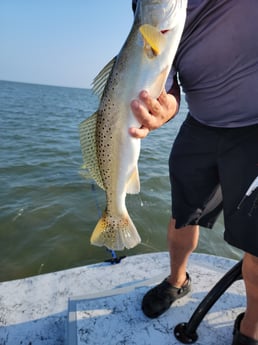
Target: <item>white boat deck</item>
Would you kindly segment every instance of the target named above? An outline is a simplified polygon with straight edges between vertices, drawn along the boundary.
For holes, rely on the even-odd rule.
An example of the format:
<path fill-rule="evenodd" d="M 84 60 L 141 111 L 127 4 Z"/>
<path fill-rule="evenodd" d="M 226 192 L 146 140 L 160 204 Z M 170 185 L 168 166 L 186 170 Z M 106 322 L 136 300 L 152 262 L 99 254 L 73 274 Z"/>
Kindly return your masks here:
<path fill-rule="evenodd" d="M 197 306 L 213 286 L 237 261 L 203 254 L 192 254 L 188 267 L 193 283 L 193 290 L 191 294 L 176 302 L 170 310 L 159 318 L 154 320 L 146 318 L 141 311 L 141 301 L 144 294 L 150 287 L 164 279 L 169 274 L 169 263 L 168 252 L 130 256 L 122 260 L 120 264 L 114 265 L 103 263 L 47 274 L 25 279 L 6 282 L 0 284 L 0 345 L 82 345 L 86 344 L 93 345 L 111 344 L 118 345 L 150 345 L 154 344 L 171 345 L 180 344 L 174 336 L 173 329 L 179 323 L 188 321 Z M 233 323 L 237 315 L 245 309 L 245 292 L 242 280 L 234 283 L 217 302 L 208 313 L 199 327 L 197 345 L 231 344 Z"/>

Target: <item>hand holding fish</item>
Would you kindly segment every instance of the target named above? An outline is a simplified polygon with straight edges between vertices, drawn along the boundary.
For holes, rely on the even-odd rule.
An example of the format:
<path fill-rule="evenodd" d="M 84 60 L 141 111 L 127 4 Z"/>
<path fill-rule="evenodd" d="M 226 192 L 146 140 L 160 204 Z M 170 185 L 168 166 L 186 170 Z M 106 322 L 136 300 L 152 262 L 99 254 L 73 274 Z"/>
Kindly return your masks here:
<path fill-rule="evenodd" d="M 158 99 L 152 98 L 147 91 L 141 91 L 139 95 L 139 100 L 136 99 L 131 102 L 131 108 L 138 122 L 143 125 L 140 128 L 134 127 L 129 128 L 129 134 L 133 137 L 141 139 L 146 137 L 150 131 L 158 128 L 175 116 L 177 112 L 178 108 L 178 102 L 174 96 L 171 94 L 169 94 L 164 89 Z"/>

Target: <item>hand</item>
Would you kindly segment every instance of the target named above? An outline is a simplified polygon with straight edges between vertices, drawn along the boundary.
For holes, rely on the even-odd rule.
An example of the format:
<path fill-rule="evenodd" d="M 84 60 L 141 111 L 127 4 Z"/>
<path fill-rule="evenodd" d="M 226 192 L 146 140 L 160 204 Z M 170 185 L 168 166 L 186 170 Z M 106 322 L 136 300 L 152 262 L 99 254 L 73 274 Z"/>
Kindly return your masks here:
<path fill-rule="evenodd" d="M 136 138 L 144 138 L 148 135 L 150 131 L 156 129 L 160 127 L 169 120 L 175 115 L 178 109 L 178 103 L 176 99 L 173 95 L 167 93 L 164 89 L 158 99 L 152 98 L 147 91 L 141 91 L 139 95 L 139 100 L 136 99 L 131 102 L 131 108 L 135 116 L 141 125 L 140 128 L 133 127 L 129 129 L 130 135 Z"/>

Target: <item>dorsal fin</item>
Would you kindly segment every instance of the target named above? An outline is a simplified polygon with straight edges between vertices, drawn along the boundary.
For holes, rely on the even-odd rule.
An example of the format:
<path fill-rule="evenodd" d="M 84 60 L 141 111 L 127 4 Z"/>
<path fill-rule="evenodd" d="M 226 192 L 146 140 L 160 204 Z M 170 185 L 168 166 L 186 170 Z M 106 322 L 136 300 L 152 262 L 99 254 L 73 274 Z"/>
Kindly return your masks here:
<path fill-rule="evenodd" d="M 100 98 L 101 98 L 106 84 L 108 79 L 116 60 L 116 57 L 114 57 L 98 74 L 94 79 L 92 84 L 94 93 Z"/>
<path fill-rule="evenodd" d="M 164 35 L 155 27 L 149 24 L 144 24 L 140 26 L 139 30 L 142 35 L 144 40 L 152 49 L 156 55 L 158 55 L 162 53 L 165 47 L 166 41 L 166 39 Z"/>

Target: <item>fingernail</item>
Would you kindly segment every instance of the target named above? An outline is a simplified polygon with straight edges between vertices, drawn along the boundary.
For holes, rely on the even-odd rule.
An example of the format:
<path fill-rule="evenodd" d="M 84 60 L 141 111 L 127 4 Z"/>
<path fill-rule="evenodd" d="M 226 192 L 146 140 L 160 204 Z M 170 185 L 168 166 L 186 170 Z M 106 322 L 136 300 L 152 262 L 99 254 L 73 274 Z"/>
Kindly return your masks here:
<path fill-rule="evenodd" d="M 134 100 L 131 102 L 131 106 L 135 109 L 137 109 L 139 105 L 139 102 L 136 100 Z"/>
<path fill-rule="evenodd" d="M 143 98 L 147 98 L 148 96 L 148 92 L 145 90 L 144 89 L 141 93 L 141 97 Z"/>

